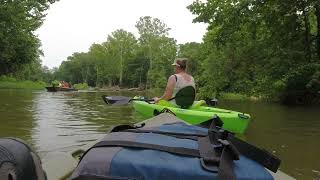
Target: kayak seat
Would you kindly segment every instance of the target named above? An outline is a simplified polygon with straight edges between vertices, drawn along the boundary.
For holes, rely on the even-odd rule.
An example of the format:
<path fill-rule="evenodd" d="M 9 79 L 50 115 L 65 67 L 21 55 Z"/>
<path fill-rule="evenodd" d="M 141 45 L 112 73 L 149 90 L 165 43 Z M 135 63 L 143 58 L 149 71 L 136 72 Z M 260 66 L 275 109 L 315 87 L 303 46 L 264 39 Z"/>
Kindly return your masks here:
<path fill-rule="evenodd" d="M 175 97 L 171 99 L 171 100 L 175 99 L 176 103 L 173 103 L 169 101 L 164 100 L 160 100 L 157 104 L 162 106 L 178 108 L 180 107 L 184 109 L 191 108 L 196 108 L 201 106 L 206 103 L 203 100 L 194 102 L 195 98 L 195 91 L 194 87 L 190 86 L 186 86 L 188 87 L 183 88 L 179 91 L 178 92 Z"/>
<path fill-rule="evenodd" d="M 186 86 L 177 92 L 176 96 L 174 98 L 176 102 L 177 105 L 184 109 L 186 109 L 193 105 L 195 98 L 195 88 L 192 86 Z"/>

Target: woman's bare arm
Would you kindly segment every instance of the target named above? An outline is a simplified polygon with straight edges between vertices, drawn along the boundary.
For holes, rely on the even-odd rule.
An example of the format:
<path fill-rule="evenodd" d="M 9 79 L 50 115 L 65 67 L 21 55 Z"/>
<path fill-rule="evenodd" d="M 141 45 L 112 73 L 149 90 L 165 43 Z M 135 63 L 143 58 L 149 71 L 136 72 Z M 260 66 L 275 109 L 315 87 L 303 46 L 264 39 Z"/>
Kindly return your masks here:
<path fill-rule="evenodd" d="M 168 100 L 167 101 L 171 99 L 172 97 L 174 88 L 176 83 L 175 77 L 176 76 L 172 75 L 168 78 L 168 80 L 165 92 L 164 92 L 163 96 L 162 96 L 159 98 L 154 98 L 155 102 L 157 102 L 162 99 L 164 100 Z"/>
<path fill-rule="evenodd" d="M 176 76 L 172 75 L 168 78 L 168 80 L 165 92 L 164 94 L 161 98 L 161 99 L 166 100 L 170 100 L 172 97 L 174 88 L 176 83 L 175 77 Z"/>

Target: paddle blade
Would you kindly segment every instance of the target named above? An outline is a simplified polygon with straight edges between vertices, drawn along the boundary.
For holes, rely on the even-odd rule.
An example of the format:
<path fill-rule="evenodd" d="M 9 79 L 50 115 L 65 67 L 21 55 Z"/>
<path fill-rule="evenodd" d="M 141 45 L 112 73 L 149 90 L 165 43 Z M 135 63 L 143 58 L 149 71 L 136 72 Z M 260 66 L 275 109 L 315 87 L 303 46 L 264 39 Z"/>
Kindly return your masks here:
<path fill-rule="evenodd" d="M 106 104 L 117 105 L 124 105 L 129 103 L 131 99 L 131 98 L 123 96 L 109 96 L 103 95 L 102 98 Z"/>

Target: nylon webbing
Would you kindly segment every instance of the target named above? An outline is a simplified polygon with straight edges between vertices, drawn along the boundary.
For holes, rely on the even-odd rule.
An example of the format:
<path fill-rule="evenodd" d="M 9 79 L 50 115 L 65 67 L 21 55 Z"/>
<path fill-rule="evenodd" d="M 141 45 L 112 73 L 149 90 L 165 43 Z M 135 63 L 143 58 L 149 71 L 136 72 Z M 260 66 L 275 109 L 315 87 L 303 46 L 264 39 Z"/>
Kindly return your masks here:
<path fill-rule="evenodd" d="M 254 146 L 238 138 L 237 138 L 231 133 L 227 131 L 223 130 L 223 131 L 219 132 L 219 138 L 223 139 L 227 139 L 240 153 L 241 154 L 257 162 L 262 165 L 266 168 L 276 173 L 280 165 L 281 161 L 281 160 L 272 154 L 267 151 Z M 218 129 L 214 127 L 222 128 L 223 123 L 219 116 L 215 115 L 214 116 L 210 125 L 209 130 L 210 137 L 214 134 L 210 129 L 215 128 L 213 129 Z"/>
<path fill-rule="evenodd" d="M 179 155 L 187 156 L 196 157 L 200 158 L 201 166 L 206 170 L 213 172 L 219 172 L 218 177 L 220 179 L 226 178 L 230 180 L 236 179 L 233 170 L 233 157 L 230 149 L 227 144 L 227 146 L 222 146 L 223 156 L 220 156 L 221 152 L 216 151 L 212 145 L 210 138 L 203 133 L 181 133 L 167 132 L 155 130 L 128 129 L 122 131 L 138 133 L 153 133 L 166 135 L 175 137 L 182 138 L 197 140 L 198 144 L 198 150 L 181 147 L 170 147 L 162 145 L 158 145 L 146 143 L 127 141 L 102 141 L 94 145 L 92 148 L 107 147 L 125 147 L 130 148 L 149 149 L 161 151 Z"/>
<path fill-rule="evenodd" d="M 196 133 L 186 133 L 172 132 L 156 130 L 152 130 L 140 129 L 127 129 L 122 131 L 126 132 L 143 133 L 153 133 L 157 134 L 170 135 L 185 136 L 189 136 L 204 137 L 209 135 L 206 133 L 200 133 L 202 132 Z"/>
<path fill-rule="evenodd" d="M 206 162 L 217 163 L 214 165 L 218 165 L 220 158 L 215 151 L 210 142 L 210 140 L 208 136 L 204 137 L 199 137 L 198 142 L 199 152 L 202 159 L 203 157 L 204 162 Z"/>
<path fill-rule="evenodd" d="M 131 148 L 148 149 L 157 150 L 171 153 L 181 155 L 195 157 L 201 157 L 199 151 L 199 150 L 192 149 L 180 147 L 172 147 L 160 145 L 151 144 L 147 143 L 134 142 L 130 141 L 101 141 L 94 145 L 92 148 L 101 147 L 126 147 Z"/>
<path fill-rule="evenodd" d="M 202 161 L 201 166 L 206 170 L 214 172 L 219 172 L 218 176 L 219 180 L 227 177 L 227 180 L 235 180 L 235 176 L 233 170 L 233 160 L 230 152 L 225 152 L 224 153 L 225 149 L 229 149 L 226 145 L 223 149 L 223 156 L 220 156 L 224 159 L 220 159 L 217 155 L 210 143 L 209 137 L 199 137 L 198 143 L 199 145 L 199 150 L 192 149 L 180 147 L 171 147 L 146 143 L 135 142 L 129 141 L 102 141 L 93 146 L 92 148 L 101 147 L 115 147 L 113 146 L 122 147 L 135 148 L 148 149 L 157 150 L 185 156 L 198 157 Z M 219 165 L 219 169 L 217 168 Z"/>
<path fill-rule="evenodd" d="M 117 177 L 107 176 L 100 176 L 88 174 L 82 174 L 75 178 L 72 178 L 72 180 L 134 180 L 130 178 Z"/>
<path fill-rule="evenodd" d="M 233 170 L 234 165 L 233 160 L 231 153 L 232 153 L 230 148 L 227 145 L 223 150 L 222 152 L 219 166 L 218 177 L 219 180 L 235 180 L 236 178 L 236 176 Z"/>
<path fill-rule="evenodd" d="M 227 138 L 237 149 L 240 153 L 241 154 L 257 162 L 273 172 L 277 172 L 281 162 L 281 160 L 272 154 L 262 149 L 256 147 L 238 138 L 237 138 L 231 134 L 230 133 L 227 137 Z M 126 130 L 123 131 L 138 133 L 150 133 L 161 134 L 171 136 L 182 139 L 186 139 L 195 140 L 199 139 L 194 136 L 201 137 L 206 134 L 204 134 L 190 133 L 192 134 L 182 133 L 173 133 L 164 131 L 154 130 L 131 129 L 130 129 Z M 215 132 L 211 134 L 218 133 L 220 132 Z M 210 135 L 211 139 L 212 135 Z"/>
<path fill-rule="evenodd" d="M 272 154 L 268 152 L 267 151 L 256 147 L 243 141 L 242 140 L 237 138 L 232 135 L 230 135 L 229 134 L 228 139 L 238 150 L 241 154 L 257 162 L 273 172 L 275 172 L 276 173 L 280 165 L 281 161 L 281 160 Z"/>

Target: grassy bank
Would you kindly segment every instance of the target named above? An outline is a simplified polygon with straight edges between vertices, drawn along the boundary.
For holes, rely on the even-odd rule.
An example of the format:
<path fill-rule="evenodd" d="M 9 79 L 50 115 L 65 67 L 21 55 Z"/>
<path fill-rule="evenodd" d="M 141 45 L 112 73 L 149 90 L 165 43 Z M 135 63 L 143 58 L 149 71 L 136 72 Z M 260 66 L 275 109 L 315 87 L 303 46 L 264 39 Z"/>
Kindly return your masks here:
<path fill-rule="evenodd" d="M 46 85 L 47 84 L 41 81 L 35 82 L 27 80 L 21 81 L 22 80 L 17 80 L 14 78 L 3 76 L 1 76 L 0 79 L 0 89 L 24 89 L 37 90 L 41 90 L 45 88 Z"/>
<path fill-rule="evenodd" d="M 78 83 L 80 84 L 75 84 L 73 85 L 75 89 L 80 90 L 85 90 L 89 89 L 89 87 L 87 83 Z"/>
<path fill-rule="evenodd" d="M 262 100 L 262 98 L 256 97 L 251 96 L 251 97 L 244 95 L 236 93 L 221 93 L 219 97 L 217 98 L 219 99 L 234 100 Z"/>
<path fill-rule="evenodd" d="M 236 93 L 220 93 L 220 96 L 215 98 L 219 99 L 224 100 L 222 99 L 229 100 L 254 100 L 252 101 L 262 100 L 262 98 L 256 97 L 251 96 L 251 97 L 244 95 Z M 165 92 L 164 91 L 163 89 L 150 89 L 152 90 L 147 90 L 148 95 L 149 94 L 156 95 L 161 95 Z M 197 99 L 199 99 L 199 94 L 196 95 Z M 215 97 L 210 97 L 213 98 Z"/>

